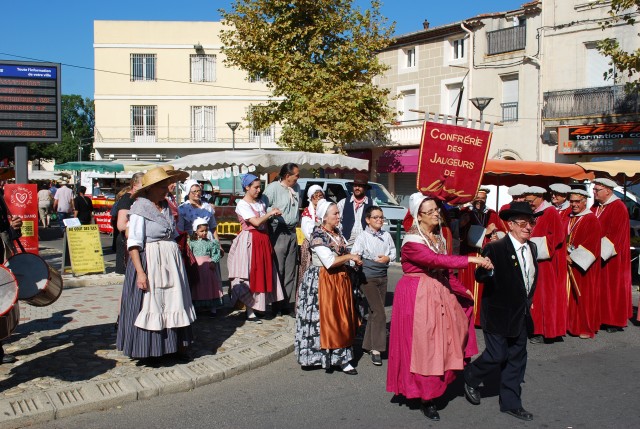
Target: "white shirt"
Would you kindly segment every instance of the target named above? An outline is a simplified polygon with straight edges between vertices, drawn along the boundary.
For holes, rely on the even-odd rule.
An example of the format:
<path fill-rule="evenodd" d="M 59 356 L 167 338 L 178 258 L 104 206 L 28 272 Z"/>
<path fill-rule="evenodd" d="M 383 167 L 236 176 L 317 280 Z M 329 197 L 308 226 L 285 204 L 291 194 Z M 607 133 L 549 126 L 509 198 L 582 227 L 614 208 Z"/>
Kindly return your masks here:
<path fill-rule="evenodd" d="M 365 196 L 362 203 L 358 209 L 354 210 L 354 223 L 353 227 L 351 231 L 350 237 L 344 237 L 347 238 L 347 247 L 350 248 L 352 247 L 358 235 L 363 231 L 362 224 L 362 218 L 364 214 L 364 208 L 365 204 L 368 204 L 368 197 Z M 346 202 L 346 199 L 341 199 L 337 204 L 340 214 L 341 220 L 343 217 L 343 213 Z M 349 198 L 349 203 L 353 203 L 355 199 L 353 195 Z"/>
<path fill-rule="evenodd" d="M 527 291 L 527 295 L 529 293 L 533 284 L 535 277 L 535 268 L 533 259 L 529 244 L 527 243 L 522 244 L 514 238 L 512 234 L 509 234 L 509 236 L 515 249 L 518 260 Z M 524 255 L 526 260 L 523 260 L 523 254 L 522 250 L 523 246 L 525 248 Z"/>
<path fill-rule="evenodd" d="M 56 211 L 62 213 L 71 213 L 73 208 L 72 204 L 73 198 L 73 193 L 71 189 L 64 185 L 58 189 L 55 194 L 54 199 L 58 201 L 58 203 Z"/>

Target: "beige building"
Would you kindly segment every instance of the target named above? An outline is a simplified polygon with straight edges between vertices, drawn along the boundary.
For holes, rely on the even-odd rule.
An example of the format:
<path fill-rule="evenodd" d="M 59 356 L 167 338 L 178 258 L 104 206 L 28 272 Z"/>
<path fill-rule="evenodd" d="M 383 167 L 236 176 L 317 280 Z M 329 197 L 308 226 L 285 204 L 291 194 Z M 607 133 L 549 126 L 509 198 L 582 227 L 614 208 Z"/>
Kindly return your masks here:
<path fill-rule="evenodd" d="M 496 123 L 488 158 L 571 163 L 604 154 L 640 153 L 640 127 L 638 97 L 624 93 L 623 85 L 603 79 L 603 73 L 610 68 L 609 60 L 598 53 L 594 43 L 607 37 L 614 37 L 628 50 L 640 49 L 639 24 L 632 26 L 621 23 L 603 31 L 600 24 L 608 15 L 609 2 L 592 6 L 589 0 L 535 0 L 510 11 L 483 14 L 460 22 L 432 28 L 425 22 L 422 30 L 397 37 L 396 42 L 377 56 L 391 68 L 376 83 L 391 90 L 390 107 L 399 110 L 397 121 L 389 126 L 391 143 L 381 148 L 365 144 L 352 145 L 352 154 L 372 159 L 371 179 L 383 183 L 403 202 L 415 189 L 420 131 L 425 115 L 416 111 L 480 119 L 480 113 L 471 100 L 482 97 L 492 99 L 482 113 L 484 121 Z M 607 123 L 624 124 L 620 127 L 596 127 Z M 596 126 L 587 129 L 584 124 Z"/>
<path fill-rule="evenodd" d="M 194 153 L 233 149 L 275 149 L 278 131 L 275 127 L 267 130 L 254 130 L 243 119 L 251 105 L 269 100 L 270 92 L 262 82 L 249 79 L 246 72 L 225 66 L 219 36 L 222 24 L 218 22 L 102 21 L 94 21 L 95 84 L 95 111 L 96 115 L 94 153 L 95 159 L 112 159 L 167 160 Z M 234 134 L 227 123 L 239 122 Z"/>

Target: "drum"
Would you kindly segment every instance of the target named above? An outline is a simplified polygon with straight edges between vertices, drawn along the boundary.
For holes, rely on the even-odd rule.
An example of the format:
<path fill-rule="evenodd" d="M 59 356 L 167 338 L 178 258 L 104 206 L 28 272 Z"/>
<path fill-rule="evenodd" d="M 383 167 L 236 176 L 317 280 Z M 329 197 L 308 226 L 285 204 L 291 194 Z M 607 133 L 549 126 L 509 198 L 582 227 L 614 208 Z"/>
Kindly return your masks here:
<path fill-rule="evenodd" d="M 18 298 L 26 302 L 31 305 L 40 307 L 49 305 L 53 303 L 60 297 L 63 287 L 63 283 L 61 275 L 54 269 L 47 264 L 42 258 L 37 255 L 28 253 L 18 253 L 11 257 L 6 261 L 5 266 L 11 270 L 16 278 L 19 290 Z"/>
<path fill-rule="evenodd" d="M 0 341 L 8 337 L 9 337 L 18 324 L 19 318 L 18 291 L 18 286 L 15 277 L 8 269 L 1 265 L 0 266 Z"/>

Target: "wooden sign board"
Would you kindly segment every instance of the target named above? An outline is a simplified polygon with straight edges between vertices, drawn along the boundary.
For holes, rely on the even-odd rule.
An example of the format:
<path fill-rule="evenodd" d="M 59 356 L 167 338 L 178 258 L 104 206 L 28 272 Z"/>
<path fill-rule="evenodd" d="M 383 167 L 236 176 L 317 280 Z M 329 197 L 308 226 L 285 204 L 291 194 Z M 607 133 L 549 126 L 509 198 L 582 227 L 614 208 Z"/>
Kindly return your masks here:
<path fill-rule="evenodd" d="M 91 273 L 105 273 L 105 267 L 98 225 L 81 225 L 83 226 L 70 227 L 66 228 L 66 240 L 69 251 L 72 271 L 74 276 Z"/>

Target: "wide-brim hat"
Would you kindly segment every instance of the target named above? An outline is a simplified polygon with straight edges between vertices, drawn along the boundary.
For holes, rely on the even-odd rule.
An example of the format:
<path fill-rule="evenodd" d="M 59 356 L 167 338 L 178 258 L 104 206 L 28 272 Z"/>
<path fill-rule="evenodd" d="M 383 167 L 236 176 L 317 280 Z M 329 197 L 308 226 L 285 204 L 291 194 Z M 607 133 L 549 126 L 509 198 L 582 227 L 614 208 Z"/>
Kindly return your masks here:
<path fill-rule="evenodd" d="M 366 175 L 361 174 L 357 175 L 356 175 L 352 183 L 352 185 L 359 185 L 364 187 L 368 189 L 371 187 L 368 181 L 368 177 Z"/>
<path fill-rule="evenodd" d="M 508 220 L 513 217 L 518 216 L 522 216 L 537 217 L 542 215 L 543 211 L 538 212 L 534 212 L 531 208 L 529 203 L 525 202 L 511 202 L 508 207 L 504 209 L 499 212 L 499 217 L 503 220 Z"/>
<path fill-rule="evenodd" d="M 162 167 L 156 167 L 146 172 L 143 176 L 141 182 L 142 187 L 132 193 L 132 198 L 136 198 L 143 192 L 144 192 L 152 186 L 161 182 L 165 181 L 169 183 L 185 180 L 189 175 L 188 173 L 180 170 L 167 170 Z"/>

